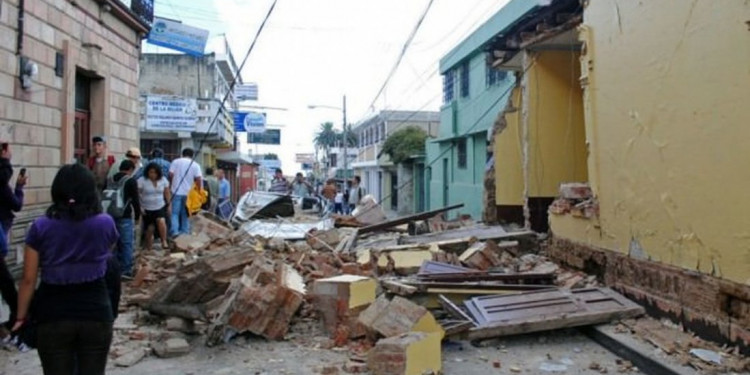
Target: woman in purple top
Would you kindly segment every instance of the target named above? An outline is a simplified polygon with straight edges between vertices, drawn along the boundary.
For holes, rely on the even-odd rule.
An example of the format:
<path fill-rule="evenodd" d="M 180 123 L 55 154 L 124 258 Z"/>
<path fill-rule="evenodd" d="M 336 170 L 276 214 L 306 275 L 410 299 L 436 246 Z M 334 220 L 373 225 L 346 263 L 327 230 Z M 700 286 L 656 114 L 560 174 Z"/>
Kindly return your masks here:
<path fill-rule="evenodd" d="M 45 374 L 104 374 L 112 335 L 114 317 L 105 279 L 112 246 L 117 242 L 118 234 L 113 219 L 102 212 L 93 174 L 83 165 L 75 164 L 62 167 L 55 177 L 51 188 L 52 206 L 47 210 L 46 215 L 35 220 L 27 234 L 24 261 L 23 279 L 20 285 L 17 318 L 13 331 L 22 327 L 29 316 L 29 309 L 34 295 L 33 319 L 37 324 L 38 352 Z M 38 289 L 34 290 L 41 269 L 41 280 Z"/>

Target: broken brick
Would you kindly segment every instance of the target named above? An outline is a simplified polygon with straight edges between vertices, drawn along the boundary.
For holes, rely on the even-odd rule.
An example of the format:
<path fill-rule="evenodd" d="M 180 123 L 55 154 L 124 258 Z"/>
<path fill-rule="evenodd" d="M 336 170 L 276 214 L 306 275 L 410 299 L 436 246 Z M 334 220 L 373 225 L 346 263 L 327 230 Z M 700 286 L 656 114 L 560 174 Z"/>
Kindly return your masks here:
<path fill-rule="evenodd" d="M 368 367 L 373 375 L 421 375 L 427 373 L 441 373 L 442 369 L 441 352 L 441 336 L 437 333 L 411 332 L 380 340 L 368 354 Z"/>
<path fill-rule="evenodd" d="M 353 275 L 343 275 L 315 281 L 313 289 L 315 305 L 322 317 L 323 326 L 326 333 L 333 336 L 339 345 L 343 337 L 352 338 L 364 336 L 364 328 L 358 321 L 359 314 L 374 301 L 377 285 L 375 280 L 365 277 Z M 342 335 L 345 326 L 346 335 Z"/>
<path fill-rule="evenodd" d="M 412 302 L 404 298 L 396 296 L 392 301 L 388 301 L 385 297 L 382 296 L 360 314 L 359 321 L 372 333 L 377 333 L 385 337 L 390 337 L 414 331 L 432 333 L 438 333 L 441 340 L 444 335 L 444 330 L 437 322 L 434 317 L 427 309 Z"/>
<path fill-rule="evenodd" d="M 186 340 L 181 338 L 170 338 L 165 341 L 154 344 L 154 352 L 158 357 L 163 358 L 172 358 L 181 356 L 190 353 L 190 347 Z"/>

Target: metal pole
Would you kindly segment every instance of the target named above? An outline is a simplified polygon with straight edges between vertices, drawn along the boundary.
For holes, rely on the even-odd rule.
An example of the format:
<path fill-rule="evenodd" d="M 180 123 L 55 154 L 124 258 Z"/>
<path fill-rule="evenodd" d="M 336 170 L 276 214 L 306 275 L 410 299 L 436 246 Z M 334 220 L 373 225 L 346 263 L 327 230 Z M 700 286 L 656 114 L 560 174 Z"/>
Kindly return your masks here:
<path fill-rule="evenodd" d="M 346 94 L 343 97 L 343 104 L 342 108 L 343 116 L 343 150 L 344 156 L 343 154 L 344 162 L 343 160 L 344 172 L 344 179 L 348 181 L 348 155 L 347 151 L 348 137 L 346 111 Z"/>

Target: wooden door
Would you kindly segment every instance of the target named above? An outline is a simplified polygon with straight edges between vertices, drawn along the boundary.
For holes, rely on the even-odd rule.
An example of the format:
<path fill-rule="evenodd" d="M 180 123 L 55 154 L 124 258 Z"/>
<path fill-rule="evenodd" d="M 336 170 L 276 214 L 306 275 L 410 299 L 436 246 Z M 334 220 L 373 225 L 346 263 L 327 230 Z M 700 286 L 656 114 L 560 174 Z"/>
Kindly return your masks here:
<path fill-rule="evenodd" d="M 87 159 L 90 154 L 90 119 L 89 112 L 77 110 L 75 113 L 74 124 L 74 158 L 79 162 L 85 164 Z"/>

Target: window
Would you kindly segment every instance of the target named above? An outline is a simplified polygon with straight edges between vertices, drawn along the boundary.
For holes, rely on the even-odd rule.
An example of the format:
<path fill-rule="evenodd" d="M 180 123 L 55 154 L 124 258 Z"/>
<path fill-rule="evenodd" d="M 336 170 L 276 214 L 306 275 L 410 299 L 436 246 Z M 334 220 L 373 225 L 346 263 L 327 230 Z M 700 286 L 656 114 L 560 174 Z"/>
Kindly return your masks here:
<path fill-rule="evenodd" d="M 465 98 L 469 96 L 469 62 L 467 61 L 461 65 L 460 70 L 460 91 L 461 97 Z"/>
<path fill-rule="evenodd" d="M 380 129 L 381 136 L 380 141 L 384 141 L 386 137 L 386 133 L 385 129 L 386 129 L 385 123 L 382 124 L 380 126 L 381 131 Z"/>
<path fill-rule="evenodd" d="M 487 87 L 493 86 L 499 84 L 506 79 L 507 75 L 507 71 L 494 69 L 489 61 L 486 65 L 486 83 Z"/>
<path fill-rule="evenodd" d="M 456 142 L 457 150 L 457 164 L 458 168 L 465 169 L 467 166 L 467 148 L 466 139 L 460 139 Z"/>
<path fill-rule="evenodd" d="M 333 168 L 337 167 L 337 154 L 334 153 L 330 155 L 331 158 L 330 163 L 330 167 Z"/>
<path fill-rule="evenodd" d="M 443 83 L 444 103 L 449 103 L 453 101 L 454 97 L 454 91 L 455 71 L 450 70 L 445 73 L 443 77 Z"/>

